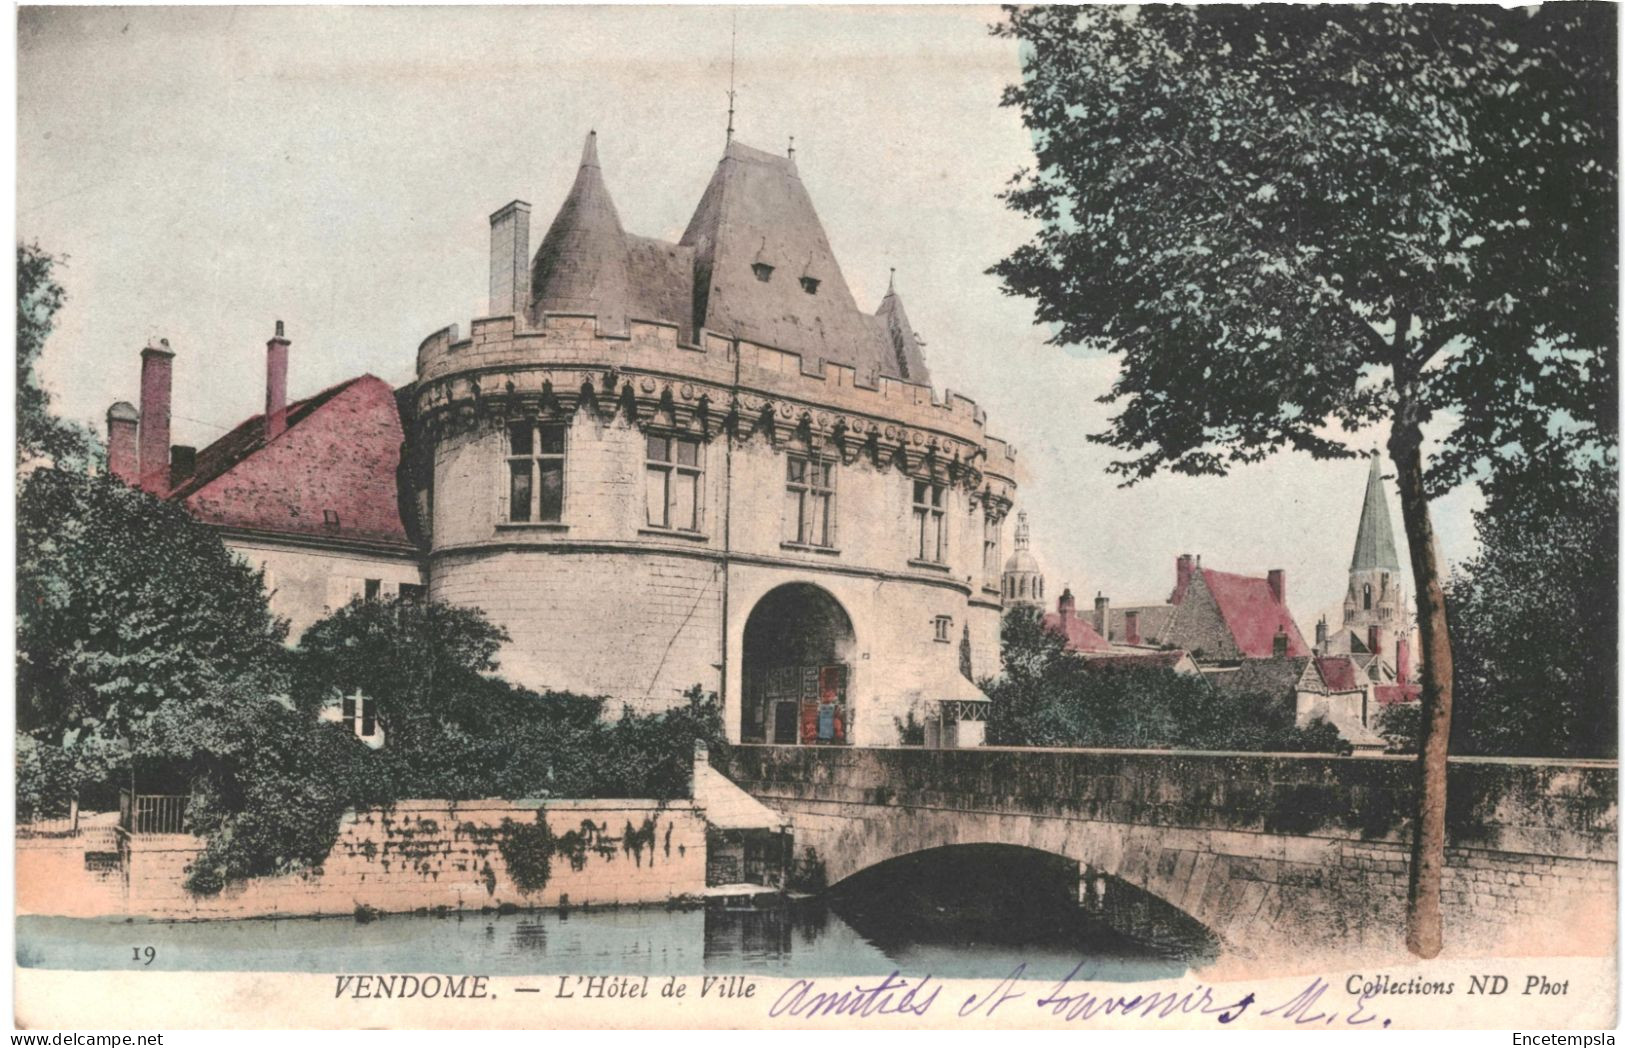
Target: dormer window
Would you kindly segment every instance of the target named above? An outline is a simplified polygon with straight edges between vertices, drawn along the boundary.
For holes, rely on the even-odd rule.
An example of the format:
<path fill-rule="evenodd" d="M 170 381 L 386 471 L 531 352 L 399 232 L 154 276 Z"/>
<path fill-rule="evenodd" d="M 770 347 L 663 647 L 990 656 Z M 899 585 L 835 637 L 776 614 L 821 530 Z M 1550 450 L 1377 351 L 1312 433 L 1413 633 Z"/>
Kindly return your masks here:
<path fill-rule="evenodd" d="M 800 278 L 800 283 L 804 291 L 810 295 L 816 295 L 820 282 L 817 278 L 804 276 Z"/>
<path fill-rule="evenodd" d="M 752 264 L 753 272 L 758 280 L 765 283 L 769 281 L 774 270 L 773 266 L 763 262 L 756 262 Z"/>

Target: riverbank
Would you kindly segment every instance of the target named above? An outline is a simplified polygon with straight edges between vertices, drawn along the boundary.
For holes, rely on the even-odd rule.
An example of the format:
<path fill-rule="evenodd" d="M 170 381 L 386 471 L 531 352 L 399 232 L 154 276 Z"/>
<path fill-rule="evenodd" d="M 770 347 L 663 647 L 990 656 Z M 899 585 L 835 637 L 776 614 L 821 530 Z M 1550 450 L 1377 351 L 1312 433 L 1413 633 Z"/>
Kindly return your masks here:
<path fill-rule="evenodd" d="M 331 852 L 320 866 L 300 872 L 233 883 L 215 895 L 194 895 L 184 888 L 188 869 L 203 849 L 201 840 L 184 834 L 119 834 L 112 859 L 65 841 L 18 843 L 18 914 L 67 917 L 137 917 L 172 920 L 470 911 L 645 904 L 702 896 L 706 889 L 708 825 L 693 801 L 610 800 L 560 800 L 404 801 L 390 807 L 346 814 Z"/>

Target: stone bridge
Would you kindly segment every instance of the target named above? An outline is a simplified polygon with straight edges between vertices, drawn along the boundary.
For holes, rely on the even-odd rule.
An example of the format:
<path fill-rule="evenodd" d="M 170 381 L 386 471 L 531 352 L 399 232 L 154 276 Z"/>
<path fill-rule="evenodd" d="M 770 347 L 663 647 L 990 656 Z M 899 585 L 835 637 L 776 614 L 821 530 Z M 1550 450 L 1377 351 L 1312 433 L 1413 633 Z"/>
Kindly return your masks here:
<path fill-rule="evenodd" d="M 1001 844 L 1043 850 L 1136 886 L 1185 912 L 1212 932 L 1229 953 L 1272 957 L 1379 956 L 1402 952 L 1410 834 L 1417 784 L 1416 758 L 1116 750 L 863 748 L 737 746 L 718 760 L 739 785 L 793 822 L 797 857 L 811 851 L 830 885 L 888 859 L 954 845 Z M 1449 953 L 1612 953 L 1614 940 L 1618 784 L 1616 763 L 1458 758 L 1450 766 L 1447 866 L 1443 893 Z"/>

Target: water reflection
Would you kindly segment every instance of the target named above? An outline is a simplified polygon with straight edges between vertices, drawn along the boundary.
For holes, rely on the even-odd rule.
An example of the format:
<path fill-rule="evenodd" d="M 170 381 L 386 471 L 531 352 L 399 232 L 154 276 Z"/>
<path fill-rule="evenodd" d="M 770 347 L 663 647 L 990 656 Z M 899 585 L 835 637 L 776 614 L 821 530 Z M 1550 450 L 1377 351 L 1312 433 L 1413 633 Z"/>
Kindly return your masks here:
<path fill-rule="evenodd" d="M 1212 937 L 1163 905 L 1118 883 L 1102 899 L 1090 893 L 1080 904 L 1077 866 L 1039 857 L 987 856 L 956 848 L 951 856 L 925 853 L 854 878 L 819 899 L 710 900 L 705 906 L 527 913 L 388 916 L 363 924 L 347 918 L 172 923 L 27 917 L 17 920 L 19 966 L 100 970 L 127 966 L 131 939 L 156 946 L 155 968 L 171 970 L 250 970 L 328 972 L 419 972 L 504 975 L 737 973 L 781 976 L 884 975 L 894 970 L 943 978 L 1001 978 L 1023 963 L 1029 978 L 1059 978 L 1084 959 L 1083 978 L 1125 981 L 1175 977 L 1213 954 Z"/>

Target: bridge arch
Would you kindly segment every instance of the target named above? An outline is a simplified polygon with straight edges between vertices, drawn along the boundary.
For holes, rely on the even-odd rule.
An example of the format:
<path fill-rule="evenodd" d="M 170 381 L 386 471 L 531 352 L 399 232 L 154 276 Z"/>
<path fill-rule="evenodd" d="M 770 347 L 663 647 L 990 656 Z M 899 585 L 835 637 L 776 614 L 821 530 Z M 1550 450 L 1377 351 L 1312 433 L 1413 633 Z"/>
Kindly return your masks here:
<path fill-rule="evenodd" d="M 1108 821 L 1070 819 L 1016 812 L 968 811 L 882 804 L 867 807 L 859 820 L 832 812 L 797 812 L 795 846 L 797 856 L 833 887 L 888 862 L 939 849 L 968 846 L 1014 846 L 1063 858 L 1112 883 L 1144 893 L 1205 930 L 1227 951 L 1238 948 L 1232 922 L 1233 888 L 1217 865 L 1168 861 L 1169 834 L 1165 830 Z M 1194 854 L 1210 848 L 1204 833 L 1199 840 L 1176 834 Z"/>
<path fill-rule="evenodd" d="M 838 600 L 820 585 L 798 581 L 778 585 L 758 599 L 746 619 L 743 633 L 742 668 L 743 699 L 740 710 L 740 736 L 743 741 L 783 744 L 842 743 L 849 741 L 853 661 L 857 640 L 850 615 Z"/>
<path fill-rule="evenodd" d="M 910 927 L 945 922 L 950 934 L 959 934 L 960 921 L 967 922 L 975 938 L 999 941 L 1009 934 L 1079 944 L 1105 937 L 1131 949 L 1146 949 L 1200 964 L 1217 959 L 1222 939 L 1206 924 L 1165 899 L 1075 856 L 1013 842 L 941 844 L 883 859 L 829 885 L 828 892 L 839 913 L 861 931 L 868 921 L 881 936 L 902 923 Z"/>

